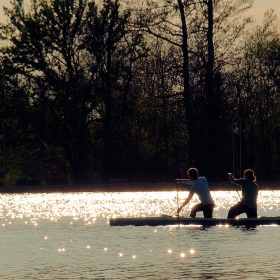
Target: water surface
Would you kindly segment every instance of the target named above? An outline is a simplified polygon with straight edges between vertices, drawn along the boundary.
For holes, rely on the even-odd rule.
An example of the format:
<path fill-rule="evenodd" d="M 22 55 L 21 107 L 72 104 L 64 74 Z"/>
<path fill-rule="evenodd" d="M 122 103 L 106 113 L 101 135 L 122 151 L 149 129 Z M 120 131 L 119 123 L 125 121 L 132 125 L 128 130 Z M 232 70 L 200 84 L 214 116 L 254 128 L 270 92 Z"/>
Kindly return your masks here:
<path fill-rule="evenodd" d="M 253 279 L 280 279 L 279 239 L 280 233 L 280 226 L 260 226 L 252 229 L 220 226 L 203 229 L 197 226 L 135 227 L 109 227 L 109 217 L 175 215 L 177 207 L 177 192 L 153 192 L 95 193 L 85 192 L 82 193 L 16 194 L 2 194 L 0 209 L 0 255 L 0 279 Z M 279 216 L 280 191 L 260 191 L 259 200 L 259 216 Z M 238 201 L 237 193 L 218 191 L 212 193 L 217 206 L 214 211 L 214 217 L 226 217 L 229 207 Z M 195 197 L 181 214 L 188 215 L 193 204 L 198 202 Z M 186 197 L 188 192 L 179 192 L 179 205 Z"/>

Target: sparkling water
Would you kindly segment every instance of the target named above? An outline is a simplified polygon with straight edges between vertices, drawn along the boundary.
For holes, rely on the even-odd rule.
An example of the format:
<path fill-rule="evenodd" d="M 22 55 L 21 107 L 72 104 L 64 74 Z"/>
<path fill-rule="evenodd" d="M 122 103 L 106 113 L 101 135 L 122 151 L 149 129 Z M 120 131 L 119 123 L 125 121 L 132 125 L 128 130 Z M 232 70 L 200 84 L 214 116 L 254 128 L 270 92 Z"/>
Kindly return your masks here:
<path fill-rule="evenodd" d="M 83 192 L 77 193 L 1 194 L 0 217 L 0 279 L 227 279 L 280 279 L 280 241 L 280 226 L 260 226 L 249 229 L 241 227 L 216 226 L 205 229 L 199 226 L 132 227 L 109 227 L 109 217 L 150 216 L 175 215 L 178 204 L 182 203 L 189 193 L 181 191 L 177 197 L 177 192 L 125 192 L 99 193 Z M 258 212 L 259 216 L 279 216 L 280 191 L 259 191 Z M 216 205 L 214 217 L 226 217 L 229 207 L 238 201 L 237 193 L 229 191 L 212 191 Z M 188 216 L 191 208 L 198 200 L 195 196 L 189 205 L 183 209 L 181 214 Z"/>

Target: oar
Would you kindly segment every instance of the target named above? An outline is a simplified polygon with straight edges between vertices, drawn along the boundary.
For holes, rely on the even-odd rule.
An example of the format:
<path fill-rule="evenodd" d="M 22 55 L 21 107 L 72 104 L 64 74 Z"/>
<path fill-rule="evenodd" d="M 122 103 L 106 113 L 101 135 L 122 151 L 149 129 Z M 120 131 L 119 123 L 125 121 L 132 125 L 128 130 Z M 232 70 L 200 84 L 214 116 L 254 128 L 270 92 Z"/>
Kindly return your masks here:
<path fill-rule="evenodd" d="M 241 201 L 241 197 L 239 193 L 236 185 L 230 180 L 234 185 L 239 198 Z M 228 173 L 228 176 L 232 176 L 232 173 Z"/>
<path fill-rule="evenodd" d="M 237 186 L 234 184 L 235 186 L 236 191 L 240 200 L 241 200 L 241 197 L 238 190 Z"/>

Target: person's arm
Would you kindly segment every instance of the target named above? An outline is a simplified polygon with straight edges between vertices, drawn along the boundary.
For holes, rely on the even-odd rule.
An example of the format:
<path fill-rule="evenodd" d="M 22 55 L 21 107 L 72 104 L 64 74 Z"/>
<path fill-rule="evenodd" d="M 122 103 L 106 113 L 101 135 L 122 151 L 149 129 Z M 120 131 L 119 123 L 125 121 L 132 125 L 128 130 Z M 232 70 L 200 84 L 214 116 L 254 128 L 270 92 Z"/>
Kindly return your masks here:
<path fill-rule="evenodd" d="M 238 182 L 237 184 L 237 180 L 239 180 L 235 178 L 232 173 L 228 173 L 228 177 L 231 182 L 236 185 L 239 185 L 239 188 L 241 188 L 239 184 Z"/>
<path fill-rule="evenodd" d="M 190 201 L 194 194 L 193 192 L 189 192 L 189 194 L 187 198 L 181 206 L 177 209 L 177 213 L 179 214 L 183 207 L 187 205 Z"/>

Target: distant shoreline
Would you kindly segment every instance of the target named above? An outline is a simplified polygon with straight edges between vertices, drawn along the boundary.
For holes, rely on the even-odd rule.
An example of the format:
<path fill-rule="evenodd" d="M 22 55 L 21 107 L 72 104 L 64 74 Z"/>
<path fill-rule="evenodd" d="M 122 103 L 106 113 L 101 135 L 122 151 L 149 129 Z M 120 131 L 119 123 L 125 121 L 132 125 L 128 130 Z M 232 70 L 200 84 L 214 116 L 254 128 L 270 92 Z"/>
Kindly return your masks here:
<path fill-rule="evenodd" d="M 44 185 L 22 186 L 0 186 L 0 193 L 41 193 L 64 192 L 134 192 L 165 191 L 177 191 L 177 184 L 170 182 L 163 182 L 161 183 L 115 183 L 97 184 L 73 185 Z M 210 190 L 213 191 L 232 191 L 236 190 L 235 186 L 229 182 L 209 182 Z M 258 184 L 261 190 L 280 190 L 280 181 L 267 182 L 259 181 Z M 185 184 L 178 184 L 178 191 L 184 191 L 189 189 L 189 185 Z"/>

